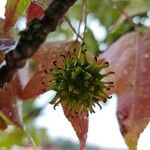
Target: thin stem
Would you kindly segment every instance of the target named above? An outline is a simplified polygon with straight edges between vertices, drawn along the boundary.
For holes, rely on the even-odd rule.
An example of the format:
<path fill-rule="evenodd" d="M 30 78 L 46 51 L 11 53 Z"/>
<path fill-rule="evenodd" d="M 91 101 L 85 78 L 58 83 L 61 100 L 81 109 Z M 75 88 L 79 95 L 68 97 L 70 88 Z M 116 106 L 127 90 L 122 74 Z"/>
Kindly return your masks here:
<path fill-rule="evenodd" d="M 69 19 L 69 17 L 68 19 L 66 15 L 64 18 L 65 20 L 68 24 L 72 30 L 76 35 L 76 36 L 82 40 L 83 42 L 83 39 L 80 34 L 78 34 L 76 30 L 74 28 Z"/>
<path fill-rule="evenodd" d="M 125 16 L 128 21 L 135 27 L 135 31 L 136 30 L 138 29 L 138 25 L 134 23 L 132 19 L 124 10 L 121 6 L 116 6 L 116 9 Z M 114 6 L 114 2 L 111 0 L 106 0 L 109 2 L 113 4 Z"/>
<path fill-rule="evenodd" d="M 83 10 L 84 0 L 82 0 L 81 12 L 79 13 L 81 14 L 80 17 L 78 28 L 78 35 L 80 35 L 81 23 L 82 25 L 83 17 Z M 77 35 L 77 39 L 78 41 L 78 37 Z"/>
<path fill-rule="evenodd" d="M 84 42 L 87 28 L 87 6 L 88 8 L 87 4 L 87 0 L 83 0 L 83 8 L 84 22 L 84 27 L 83 38 L 83 42 Z"/>

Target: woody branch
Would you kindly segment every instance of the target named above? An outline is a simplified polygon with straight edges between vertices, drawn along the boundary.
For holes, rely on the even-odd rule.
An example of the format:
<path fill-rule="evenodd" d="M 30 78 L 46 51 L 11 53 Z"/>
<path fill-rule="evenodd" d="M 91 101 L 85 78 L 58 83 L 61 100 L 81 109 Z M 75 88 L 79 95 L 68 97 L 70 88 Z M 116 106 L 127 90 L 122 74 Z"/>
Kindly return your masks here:
<path fill-rule="evenodd" d="M 44 17 L 41 20 L 37 19 L 32 20 L 28 25 L 28 28 L 20 33 L 21 36 L 19 41 L 15 49 L 6 54 L 5 58 L 6 64 L 0 70 L 0 88 L 1 88 L 14 77 L 14 75 L 18 69 L 23 67 L 25 64 L 27 59 L 36 53 L 40 45 L 44 42 L 46 38 L 49 33 L 55 31 L 56 28 L 60 20 L 68 10 L 77 0 L 53 0 L 53 1 L 46 10 L 45 13 Z"/>

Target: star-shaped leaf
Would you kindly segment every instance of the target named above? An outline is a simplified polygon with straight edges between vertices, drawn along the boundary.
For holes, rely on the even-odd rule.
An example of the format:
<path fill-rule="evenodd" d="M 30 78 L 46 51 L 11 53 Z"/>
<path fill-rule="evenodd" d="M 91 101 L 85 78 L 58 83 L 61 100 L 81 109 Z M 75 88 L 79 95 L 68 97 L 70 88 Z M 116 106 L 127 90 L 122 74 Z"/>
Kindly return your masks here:
<path fill-rule="evenodd" d="M 100 61 L 104 60 L 109 61 L 111 69 L 115 72 L 115 76 L 112 76 L 112 79 L 109 80 L 113 80 L 115 88 L 109 92 L 112 93 L 116 93 L 118 97 L 118 109 L 117 114 L 120 126 L 121 131 L 130 150 L 136 150 L 137 142 L 140 134 L 144 129 L 150 120 L 150 69 L 149 71 L 150 65 L 150 32 L 149 30 L 143 33 L 134 32 L 127 34 L 122 37 L 117 41 L 110 46 L 107 51 L 100 55 L 99 60 Z"/>

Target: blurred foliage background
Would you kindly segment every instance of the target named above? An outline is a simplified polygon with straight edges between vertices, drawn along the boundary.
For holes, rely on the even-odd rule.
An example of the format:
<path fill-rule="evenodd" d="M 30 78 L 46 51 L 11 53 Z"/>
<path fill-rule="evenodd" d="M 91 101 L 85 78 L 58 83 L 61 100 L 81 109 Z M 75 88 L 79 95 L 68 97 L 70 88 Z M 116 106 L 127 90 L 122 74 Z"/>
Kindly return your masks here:
<path fill-rule="evenodd" d="M 142 31 L 150 27 L 150 0 L 88 0 L 87 28 L 86 32 L 85 41 L 88 50 L 96 55 L 105 50 L 112 43 L 127 32 L 135 30 Z M 46 129 L 42 128 L 38 128 L 35 123 L 35 118 L 39 117 L 45 106 L 39 107 L 35 105 L 36 101 L 29 100 L 23 103 L 23 119 L 26 127 L 33 138 L 36 144 L 39 145 L 51 143 L 56 144 L 64 150 L 77 150 L 79 145 L 70 141 L 66 141 L 65 139 L 60 139 L 53 141 L 47 133 Z M 4 147 L 8 149 L 12 147 L 12 145 L 17 145 L 26 146 L 30 144 L 27 134 L 20 129 L 12 126 L 4 132 L 0 134 L 0 147 Z M 75 39 L 76 37 L 70 26 L 66 20 L 64 20 L 54 33 L 52 33 L 48 36 L 47 40 L 57 40 L 61 39 L 66 40 Z M 71 8 L 66 15 L 73 27 L 77 32 L 78 26 L 81 15 L 81 9 L 82 1 L 78 0 L 75 5 Z M 100 148 L 92 147 L 87 145 L 87 150 L 100 150 Z M 81 29 L 83 28 L 81 23 Z M 81 34 L 82 34 L 82 30 L 81 30 Z"/>
<path fill-rule="evenodd" d="M 85 42 L 87 45 L 89 51 L 95 54 L 97 54 L 101 51 L 105 50 L 109 45 L 115 41 L 121 36 L 126 33 L 130 31 L 137 30 L 144 30 L 150 26 L 149 17 L 150 19 L 150 14 L 149 10 L 150 6 L 150 1 L 148 0 L 95 0 L 88 0 L 88 7 L 87 24 L 87 28 Z M 53 39 L 55 38 L 57 39 L 62 38 L 66 39 L 70 39 L 75 36 L 74 35 L 71 29 L 65 21 L 61 24 L 61 25 L 57 30 L 57 31 L 51 34 L 50 33 L 49 39 Z M 81 9 L 82 1 L 80 0 L 69 10 L 66 16 L 70 19 L 70 23 L 71 22 L 73 27 L 77 30 L 81 14 Z M 100 31 L 101 28 L 102 33 L 98 31 Z"/>

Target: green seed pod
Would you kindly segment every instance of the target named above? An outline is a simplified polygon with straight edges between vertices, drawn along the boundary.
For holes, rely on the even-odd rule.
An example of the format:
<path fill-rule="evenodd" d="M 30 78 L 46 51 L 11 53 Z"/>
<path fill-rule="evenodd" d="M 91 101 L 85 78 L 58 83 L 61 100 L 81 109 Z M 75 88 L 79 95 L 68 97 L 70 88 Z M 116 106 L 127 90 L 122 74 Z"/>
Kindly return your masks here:
<path fill-rule="evenodd" d="M 101 104 L 100 106 L 99 101 L 107 102 L 105 101 L 110 98 L 106 93 L 106 90 L 110 90 L 111 87 L 113 87 L 113 82 L 105 82 L 101 81 L 106 77 L 113 73 L 114 72 L 110 72 L 106 74 L 102 74 L 101 71 L 109 65 L 107 61 L 103 63 L 98 65 L 95 60 L 94 58 L 94 60 L 90 62 L 87 57 L 86 51 L 82 47 L 78 56 L 72 57 L 70 53 L 68 52 L 62 55 L 61 55 L 64 59 L 64 64 L 63 68 L 58 67 L 57 63 L 58 62 L 54 61 L 54 68 L 49 70 L 52 70 L 50 71 L 46 71 L 46 76 L 51 79 L 51 83 L 45 83 L 47 89 L 52 89 L 56 91 L 57 93 L 55 97 L 55 98 L 49 103 L 54 104 L 54 108 L 60 103 L 65 102 L 69 108 L 69 111 L 74 112 L 79 112 L 83 110 L 86 110 L 92 113 L 95 112 L 94 109 L 95 105 L 98 105 L 101 109 Z M 47 86 L 51 85 L 51 88 Z"/>

